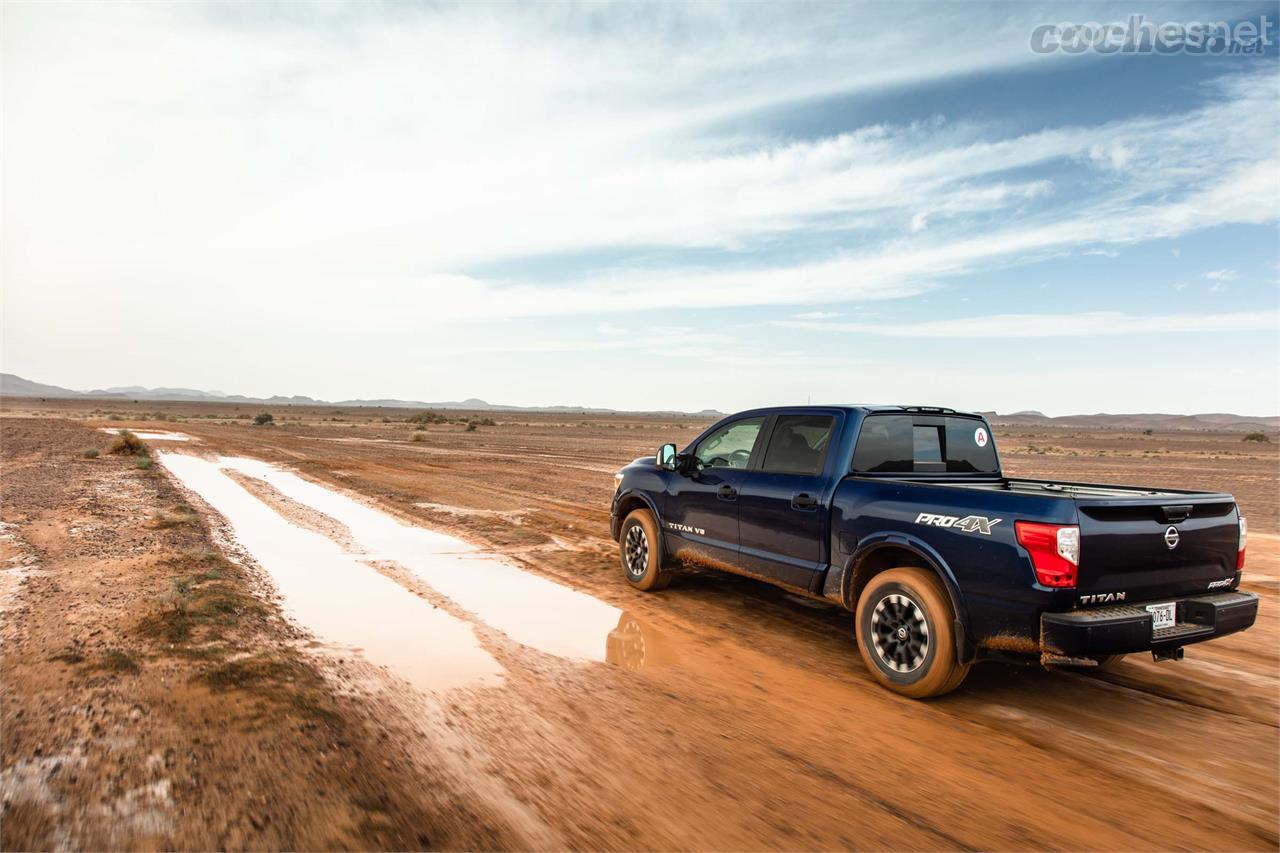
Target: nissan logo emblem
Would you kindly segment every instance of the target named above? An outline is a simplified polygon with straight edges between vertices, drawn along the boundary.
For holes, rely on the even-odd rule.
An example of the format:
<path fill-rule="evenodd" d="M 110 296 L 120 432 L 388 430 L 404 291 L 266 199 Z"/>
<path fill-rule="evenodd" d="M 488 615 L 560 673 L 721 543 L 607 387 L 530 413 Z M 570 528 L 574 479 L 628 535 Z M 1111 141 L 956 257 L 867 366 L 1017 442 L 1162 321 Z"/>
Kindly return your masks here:
<path fill-rule="evenodd" d="M 1166 545 L 1170 550 L 1176 548 L 1180 540 L 1180 535 L 1178 531 L 1174 526 L 1169 526 L 1165 532 L 1163 538 Z"/>

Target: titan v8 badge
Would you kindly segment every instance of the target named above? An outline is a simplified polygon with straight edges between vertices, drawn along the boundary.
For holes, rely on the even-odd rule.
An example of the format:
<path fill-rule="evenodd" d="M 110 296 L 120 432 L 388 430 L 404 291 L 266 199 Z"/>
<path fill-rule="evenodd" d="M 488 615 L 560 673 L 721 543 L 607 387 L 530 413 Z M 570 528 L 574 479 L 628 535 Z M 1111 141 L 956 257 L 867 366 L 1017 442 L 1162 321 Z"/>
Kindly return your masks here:
<path fill-rule="evenodd" d="M 667 527 L 672 530 L 700 535 L 705 535 L 705 529 L 672 522 L 667 522 Z"/>
<path fill-rule="evenodd" d="M 992 527 L 999 523 L 1002 519 L 991 519 L 986 517 L 973 515 L 962 517 L 924 513 L 920 513 L 916 519 L 916 523 L 968 532 L 974 532 L 990 536 Z"/>

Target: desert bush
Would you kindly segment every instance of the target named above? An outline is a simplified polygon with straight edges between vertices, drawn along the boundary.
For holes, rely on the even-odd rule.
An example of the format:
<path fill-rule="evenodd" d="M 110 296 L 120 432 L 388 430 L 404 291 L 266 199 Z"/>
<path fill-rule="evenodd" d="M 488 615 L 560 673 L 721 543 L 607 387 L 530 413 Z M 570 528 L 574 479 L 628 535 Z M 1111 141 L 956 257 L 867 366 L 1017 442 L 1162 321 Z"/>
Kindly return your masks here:
<path fill-rule="evenodd" d="M 1145 436 L 1152 436 L 1154 431 L 1151 429 L 1144 429 L 1141 433 Z"/>
<path fill-rule="evenodd" d="M 468 421 L 464 431 L 470 432 L 477 431 L 478 427 L 477 423 L 473 421 Z"/>
<path fill-rule="evenodd" d="M 152 467 L 153 461 L 149 454 L 142 452 L 135 455 L 134 460 L 135 467 L 141 470 L 147 470 Z"/>
<path fill-rule="evenodd" d="M 1270 438 L 1265 433 L 1259 432 L 1253 432 L 1246 435 L 1242 440 L 1246 442 L 1270 443 Z"/>
<path fill-rule="evenodd" d="M 128 430 L 121 430 L 113 440 L 109 448 L 110 452 L 116 454 L 136 454 L 145 452 L 145 446 L 137 436 Z"/>
<path fill-rule="evenodd" d="M 190 506 L 183 504 L 179 504 L 166 511 L 159 511 L 153 514 L 150 525 L 155 528 L 169 528 L 195 521 L 198 517 L 196 511 Z"/>
<path fill-rule="evenodd" d="M 48 660 L 61 662 L 72 665 L 80 663 L 84 661 L 84 656 L 78 649 L 72 646 L 68 646 L 62 651 L 55 655 L 51 656 Z"/>
<path fill-rule="evenodd" d="M 425 432 L 415 432 L 412 436 L 412 441 L 417 442 L 425 441 L 428 437 Z"/>
<path fill-rule="evenodd" d="M 99 457 L 99 450 L 96 448 L 89 448 L 84 450 L 82 454 L 83 458 L 93 459 Z"/>
<path fill-rule="evenodd" d="M 272 414 L 268 412 L 262 412 L 253 418 L 254 424 L 260 426 L 273 424 L 274 418 Z"/>
<path fill-rule="evenodd" d="M 113 648 L 105 651 L 102 656 L 97 668 L 115 672 L 137 672 L 139 668 L 134 656 L 128 652 L 117 648 Z"/>

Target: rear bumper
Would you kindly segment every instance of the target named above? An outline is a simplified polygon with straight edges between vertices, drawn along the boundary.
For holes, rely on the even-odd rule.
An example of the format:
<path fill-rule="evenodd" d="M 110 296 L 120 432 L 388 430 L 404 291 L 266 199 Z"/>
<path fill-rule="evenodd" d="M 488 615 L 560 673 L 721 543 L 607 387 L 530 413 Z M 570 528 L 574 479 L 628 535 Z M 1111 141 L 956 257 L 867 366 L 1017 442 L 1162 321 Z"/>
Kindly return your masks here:
<path fill-rule="evenodd" d="M 1177 599 L 1177 624 L 1152 634 L 1152 617 L 1141 604 L 1107 606 L 1064 613 L 1044 613 L 1041 618 L 1041 648 L 1047 654 L 1075 658 L 1146 651 L 1162 651 L 1217 638 L 1250 627 L 1256 619 L 1259 598 L 1251 593 L 1225 592 Z"/>

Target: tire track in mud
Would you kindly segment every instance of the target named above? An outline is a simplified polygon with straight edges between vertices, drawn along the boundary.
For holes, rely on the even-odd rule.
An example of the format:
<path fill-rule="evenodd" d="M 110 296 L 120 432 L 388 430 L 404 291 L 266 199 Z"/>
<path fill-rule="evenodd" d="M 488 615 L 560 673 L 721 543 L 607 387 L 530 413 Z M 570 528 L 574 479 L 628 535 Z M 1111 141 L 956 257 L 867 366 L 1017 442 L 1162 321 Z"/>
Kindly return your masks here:
<path fill-rule="evenodd" d="M 865 787 L 847 776 L 816 764 L 812 761 L 778 746 L 771 746 L 771 751 L 782 759 L 802 767 L 806 773 L 834 784 L 854 793 L 863 802 L 898 819 L 904 823 L 944 842 L 938 849 L 970 851 L 981 849 L 972 846 L 935 825 L 917 813 L 907 810 L 873 793 Z"/>
<path fill-rule="evenodd" d="M 485 745 L 460 738 L 439 695 L 412 689 L 404 673 L 361 659 L 368 648 L 328 647 L 323 636 L 308 648 L 325 652 L 316 659 L 322 664 L 338 655 L 355 653 L 357 661 L 348 665 L 362 674 L 366 689 L 373 684 L 383 714 L 397 716 L 400 729 L 417 732 L 418 737 L 402 737 L 399 745 L 412 757 L 420 772 L 451 789 L 455 796 L 462 791 L 493 821 L 502 825 L 504 833 L 526 849 L 553 849 L 562 846 L 551 827 L 531 812 L 514 792 L 493 775 L 476 772 L 478 767 L 496 760 L 486 755 Z M 351 531 L 335 519 L 292 501 L 267 484 L 243 474 L 228 477 L 283 520 L 347 548 L 355 544 Z M 204 494 L 183 484 L 193 504 L 202 507 L 227 540 L 239 544 L 231 522 L 207 501 Z M 426 595 L 404 583 L 404 578 L 396 572 L 381 573 L 379 565 L 372 563 L 367 568 L 384 576 L 414 595 L 435 599 L 432 608 L 446 608 L 453 618 L 463 622 L 463 614 L 446 599 Z M 261 566 L 269 577 L 272 572 L 260 563 L 252 550 L 239 548 L 243 559 Z M 347 678 L 332 681 L 336 691 L 349 691 L 353 685 Z M 377 622 L 386 619 L 387 613 L 381 611 L 362 615 Z M 332 668 L 321 666 L 321 673 L 334 680 Z M 310 634 L 310 628 L 304 620 L 299 627 Z"/>

